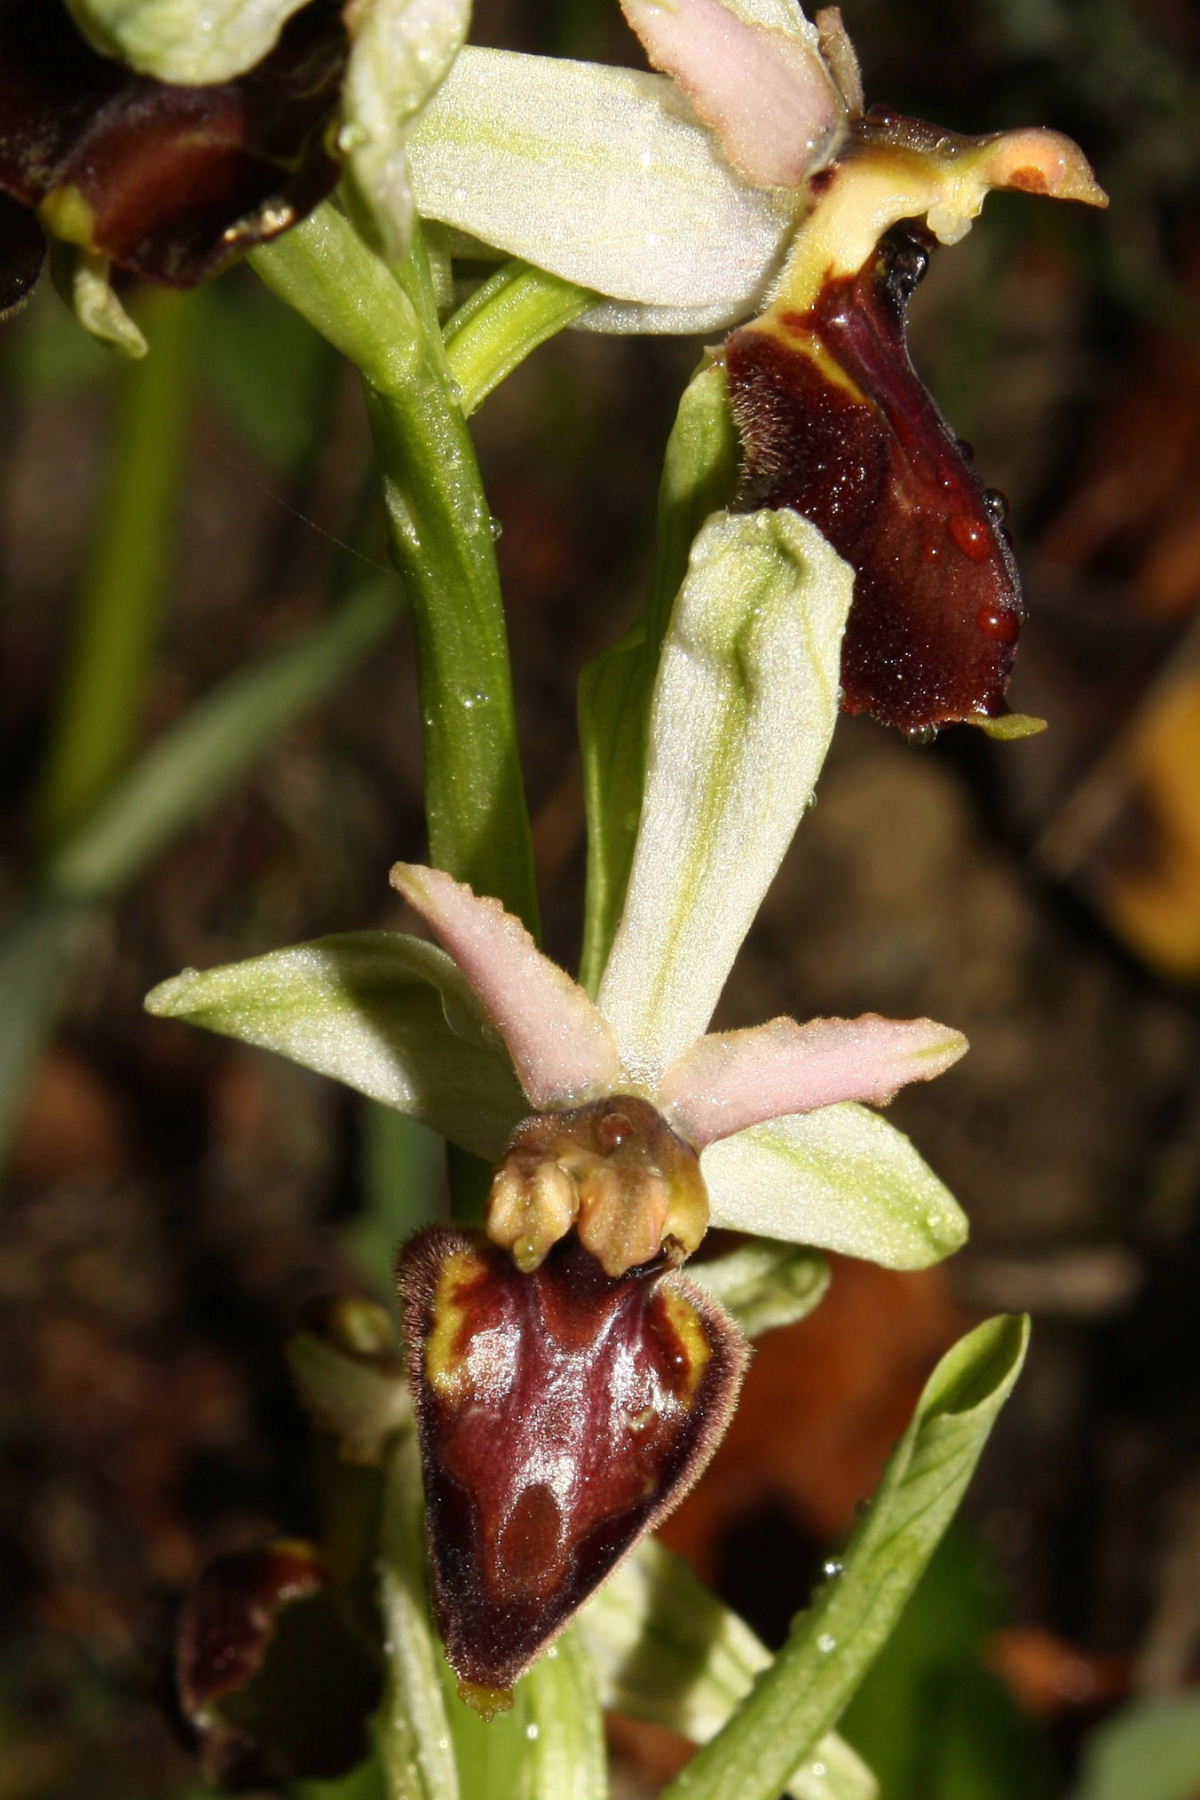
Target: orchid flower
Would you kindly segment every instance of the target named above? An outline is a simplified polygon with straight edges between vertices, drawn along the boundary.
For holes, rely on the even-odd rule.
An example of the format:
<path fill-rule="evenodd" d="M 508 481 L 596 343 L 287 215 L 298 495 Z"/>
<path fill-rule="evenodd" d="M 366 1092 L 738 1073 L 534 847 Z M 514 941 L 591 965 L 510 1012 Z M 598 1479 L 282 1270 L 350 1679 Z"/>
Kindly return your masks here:
<path fill-rule="evenodd" d="M 442 945 L 381 931 L 331 939 L 163 983 L 147 1006 L 283 1052 L 404 1110 L 498 1163 L 482 1237 L 439 1227 L 418 1236 L 400 1261 L 412 1380 L 421 1428 L 436 1608 L 451 1661 L 482 1705 L 509 1687 L 631 1545 L 676 1503 L 715 1447 L 736 1395 L 743 1353 L 737 1330 L 714 1302 L 675 1272 L 710 1223 L 869 1257 L 892 1267 L 920 1267 L 956 1249 L 966 1231 L 960 1210 L 901 1134 L 860 1103 L 886 1101 L 902 1084 L 942 1073 L 966 1048 L 960 1033 L 928 1021 L 777 1019 L 751 1030 L 705 1033 L 733 960 L 811 796 L 837 716 L 839 650 L 852 590 L 851 572 L 811 524 L 787 510 L 713 516 L 698 535 L 664 643 L 653 699 L 645 799 L 624 912 L 595 999 L 538 950 L 519 921 L 441 871 L 400 863 L 392 880 Z"/>
<path fill-rule="evenodd" d="M 68 279 L 82 324 L 132 354 L 144 354 L 145 342 L 108 284 L 112 264 L 148 279 L 187 287 L 223 270 L 238 254 L 291 228 L 330 192 L 344 169 L 368 232 L 391 257 L 405 249 L 413 212 L 404 149 L 412 122 L 449 67 L 467 30 L 471 0 L 129 0 L 69 0 L 69 10 L 43 0 L 0 0 L 0 318 L 27 296 L 41 268 L 45 229 L 73 260 Z"/>
<path fill-rule="evenodd" d="M 910 365 L 905 344 L 905 309 L 934 244 L 961 240 L 992 189 L 1006 187 L 1102 206 L 1106 201 L 1079 149 L 1060 134 L 1035 128 L 967 138 L 877 109 L 865 113 L 856 57 L 834 8 L 809 25 L 791 0 L 621 0 L 659 76 L 466 47 L 416 130 L 410 152 L 418 210 L 460 234 L 519 256 L 609 298 L 581 322 L 606 331 L 709 331 L 746 322 L 725 348 L 729 398 L 743 444 L 744 472 L 736 507 L 790 506 L 813 520 L 857 572 L 842 672 L 845 705 L 917 734 L 965 720 L 1011 737 L 1041 724 L 1002 716 L 1023 610 L 1000 497 L 986 489 Z"/>

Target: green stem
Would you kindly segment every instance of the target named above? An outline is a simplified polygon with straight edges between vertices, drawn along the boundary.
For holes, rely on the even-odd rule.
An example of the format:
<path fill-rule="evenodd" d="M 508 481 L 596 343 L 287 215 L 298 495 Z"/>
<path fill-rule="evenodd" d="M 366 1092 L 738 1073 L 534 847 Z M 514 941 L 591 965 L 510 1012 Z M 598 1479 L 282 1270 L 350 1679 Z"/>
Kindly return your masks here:
<path fill-rule="evenodd" d="M 535 349 L 598 303 L 599 295 L 518 260 L 505 263 L 451 316 L 443 330 L 447 361 L 465 415 L 470 416 L 501 381 Z"/>
<path fill-rule="evenodd" d="M 449 373 L 419 245 L 395 276 L 373 255 L 342 216 L 326 205 L 296 230 L 255 252 L 252 261 L 267 284 L 357 364 L 363 374 L 390 524 L 392 553 L 405 581 L 413 612 L 421 696 L 427 815 L 431 860 L 484 894 L 496 895 L 536 931 L 537 909 L 531 839 L 518 746 L 505 621 L 495 556 L 493 527 L 473 448 Z"/>
<path fill-rule="evenodd" d="M 43 843 L 56 843 L 84 817 L 126 764 L 141 722 L 148 668 L 158 633 L 184 463 L 190 385 L 200 310 L 194 299 L 159 291 L 147 296 L 142 313 L 153 351 L 142 363 L 124 363 L 119 372 L 108 479 L 80 599 L 77 627 L 38 804 L 38 826 Z"/>

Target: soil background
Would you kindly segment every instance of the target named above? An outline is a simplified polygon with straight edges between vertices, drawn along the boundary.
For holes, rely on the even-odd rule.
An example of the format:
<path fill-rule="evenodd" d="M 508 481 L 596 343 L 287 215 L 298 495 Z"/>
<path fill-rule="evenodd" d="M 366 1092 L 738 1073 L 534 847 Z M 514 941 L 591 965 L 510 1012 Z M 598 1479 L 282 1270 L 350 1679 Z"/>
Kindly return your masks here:
<path fill-rule="evenodd" d="M 1049 122 L 1078 136 L 1114 199 L 1106 217 L 1002 197 L 959 250 L 940 254 L 913 307 L 913 357 L 1010 510 L 1030 611 L 1011 702 L 1051 721 L 1044 737 L 999 745 L 964 727 L 918 747 L 864 719 L 843 720 L 821 786 L 722 1002 L 723 1023 L 867 1010 L 944 1019 L 969 1034 L 971 1056 L 892 1111 L 969 1211 L 972 1245 L 946 1270 L 900 1277 L 844 1262 L 815 1318 L 763 1342 L 732 1437 L 671 1535 L 774 1642 L 873 1484 L 932 1361 L 972 1318 L 1000 1309 L 1034 1313 L 1035 1349 L 970 1498 L 968 1538 L 996 1593 L 979 1654 L 1048 1751 L 1052 1791 L 1066 1793 L 1089 1729 L 1128 1696 L 1186 1694 L 1200 1675 L 1200 623 L 1198 16 L 1172 0 L 959 8 L 865 0 L 846 9 L 872 98 L 965 131 Z M 275 1059 L 142 1015 L 141 996 L 163 977 L 333 931 L 403 923 L 386 869 L 424 854 L 412 642 L 403 626 L 92 925 L 54 1036 L 32 1079 L 8 1185 L 0 1266 L 0 1414 L 6 1450 L 0 1521 L 7 1590 L 0 1630 L 0 1800 L 179 1795 L 196 1777 L 170 1696 L 169 1651 L 178 1598 L 208 1558 L 310 1517 L 306 1438 L 280 1354 L 299 1304 L 327 1289 L 386 1290 L 389 1218 L 377 1119 L 352 1095 Z M 546 346 L 482 409 L 476 432 L 499 537 L 550 951 L 568 961 L 577 949 L 585 850 L 572 695 L 580 666 L 624 629 L 646 589 L 659 458 L 699 341 L 608 340 L 574 331 Z M 302 348 L 245 270 L 206 293 L 178 537 L 141 738 L 146 744 L 230 672 L 318 620 L 351 538 L 368 561 L 383 559 L 361 402 L 348 372 Z M 34 868 L 33 808 L 102 490 L 113 378 L 46 291 L 0 341 L 2 897 L 15 917 Z M 636 64 L 636 47 L 602 0 L 482 0 L 482 40 Z M 670 1763 L 674 1747 L 618 1727 L 632 1793 Z"/>

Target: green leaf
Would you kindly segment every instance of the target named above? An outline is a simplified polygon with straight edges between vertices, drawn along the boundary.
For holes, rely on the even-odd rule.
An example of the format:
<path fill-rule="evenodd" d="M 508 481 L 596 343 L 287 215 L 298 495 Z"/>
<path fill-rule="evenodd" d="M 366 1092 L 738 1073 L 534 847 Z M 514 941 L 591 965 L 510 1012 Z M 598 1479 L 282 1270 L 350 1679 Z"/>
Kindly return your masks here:
<path fill-rule="evenodd" d="M 687 1269 L 688 1278 L 702 1287 L 732 1316 L 744 1335 L 751 1338 L 808 1316 L 821 1302 L 829 1286 L 830 1272 L 825 1258 L 811 1249 L 759 1238 L 714 1258 L 690 1263 Z"/>
<path fill-rule="evenodd" d="M 868 1108 L 848 1102 L 754 1126 L 708 1146 L 700 1159 L 715 1225 L 837 1251 L 901 1270 L 928 1266 L 955 1252 L 966 1239 L 968 1226 L 961 1209 L 902 1132 Z"/>
<path fill-rule="evenodd" d="M 471 989 L 453 961 L 434 946 L 398 933 L 366 932 L 333 936 L 204 972 L 188 971 L 162 984 L 147 997 L 147 1009 L 160 1017 L 178 1018 L 282 1054 L 404 1112 L 475 1153 L 497 1160 L 514 1127 L 528 1109 L 503 1049 L 495 1047 Z"/>
<path fill-rule="evenodd" d="M 841 1720 L 841 1732 L 871 1763 L 889 1800 L 1050 1800 L 1061 1792 L 1037 1722 L 1021 1709 L 1011 1692 L 987 1664 L 990 1638 L 1005 1620 L 998 1569 L 971 1531 L 957 1519 L 943 1538 L 882 1653 L 867 1674 Z"/>
<path fill-rule="evenodd" d="M 922 1395 L 912 1422 L 890 1460 L 879 1489 L 846 1550 L 841 1574 L 831 1575 L 793 1625 L 787 1644 L 725 1727 L 666 1790 L 661 1800 L 777 1800 L 796 1764 L 834 1724 L 888 1636 L 959 1503 L 998 1412 L 1019 1374 L 1029 1337 L 1027 1320 L 1000 1316 L 978 1327 L 943 1356 Z"/>
<path fill-rule="evenodd" d="M 595 1667 L 604 1704 L 614 1710 L 676 1731 L 695 1742 L 705 1743 L 719 1731 L 771 1662 L 770 1654 L 747 1625 L 699 1582 L 687 1565 L 653 1540 L 647 1540 L 617 1569 L 580 1614 L 579 1629 Z M 871 1772 L 849 1746 L 831 1733 L 785 1779 L 794 1800 L 873 1800 L 878 1790 Z"/>
<path fill-rule="evenodd" d="M 749 514 L 715 514 L 697 536 L 666 635 L 654 692 L 642 818 L 624 908 L 597 997 L 632 1076 L 649 1084 L 701 1035 L 710 1019 L 736 953 L 809 801 L 836 721 L 841 639 L 853 585 L 853 573 L 809 522 L 793 512 L 765 510 Z"/>
<path fill-rule="evenodd" d="M 1084 1751 L 1082 1775 L 1072 1800 L 1191 1800 L 1200 1788 L 1200 1699 L 1191 1694 L 1134 1701 L 1095 1729 Z"/>
<path fill-rule="evenodd" d="M 270 51 L 287 19 L 308 0 L 66 0 L 84 35 L 103 53 L 122 58 L 138 70 L 167 82 L 194 85 L 221 83 L 253 67 Z"/>
<path fill-rule="evenodd" d="M 662 644 L 674 600 L 686 575 L 691 545 L 705 519 L 731 498 L 736 477 L 737 443 L 728 405 L 724 368 L 706 360 L 684 390 L 667 447 L 659 495 L 654 582 L 644 616 L 613 646 L 597 655 L 583 670 L 579 686 L 579 720 L 588 822 L 588 876 L 581 981 L 593 994 L 598 986 L 624 903 L 641 813 L 651 700 Z"/>

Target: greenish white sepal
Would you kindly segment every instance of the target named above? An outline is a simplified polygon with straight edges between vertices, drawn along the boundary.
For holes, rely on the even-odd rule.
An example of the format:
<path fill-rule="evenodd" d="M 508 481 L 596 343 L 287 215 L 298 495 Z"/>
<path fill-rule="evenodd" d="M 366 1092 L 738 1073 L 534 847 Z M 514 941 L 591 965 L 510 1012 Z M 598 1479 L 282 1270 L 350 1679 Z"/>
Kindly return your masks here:
<path fill-rule="evenodd" d="M 599 1006 L 613 1027 L 626 1067 L 650 1089 L 667 1066 L 703 1034 L 736 954 L 812 795 L 837 716 L 840 644 L 853 586 L 852 572 L 811 524 L 790 510 L 713 515 L 698 535 L 666 635 L 653 700 L 645 800 L 625 906 L 599 992 Z"/>
<path fill-rule="evenodd" d="M 771 1121 L 711 1144 L 702 1154 L 701 1167 L 709 1194 L 713 1224 L 760 1235 L 818 1246 L 899 1269 L 921 1268 L 936 1263 L 960 1248 L 967 1235 L 967 1221 L 959 1206 L 902 1132 L 868 1108 L 849 1102 Z"/>
<path fill-rule="evenodd" d="M 276 1052 L 400 1110 L 474 1153 L 496 1161 L 527 1106 L 506 1054 L 496 1046 L 475 996 L 455 964 L 436 947 L 397 933 L 365 932 L 331 937 L 205 972 L 189 971 L 161 984 L 146 998 L 147 1009 L 156 1015 L 178 1018 Z"/>
<path fill-rule="evenodd" d="M 636 303 L 698 320 L 685 329 L 717 329 L 760 309 L 804 204 L 801 195 L 759 192 L 744 185 L 725 162 L 715 141 L 666 78 L 635 71 L 467 46 L 422 114 L 408 145 L 413 193 L 420 213 L 618 301 Z"/>

